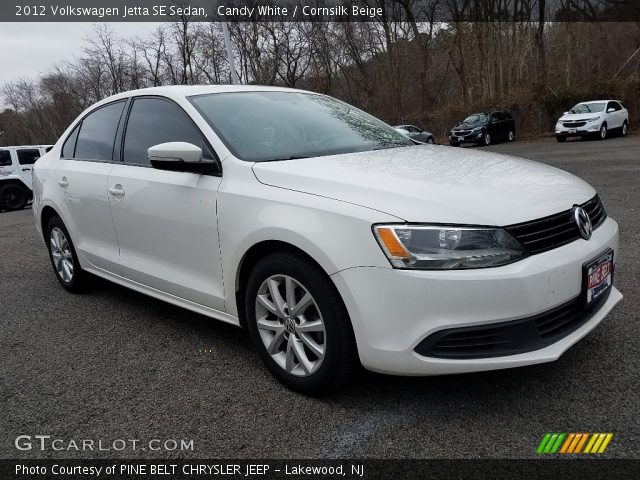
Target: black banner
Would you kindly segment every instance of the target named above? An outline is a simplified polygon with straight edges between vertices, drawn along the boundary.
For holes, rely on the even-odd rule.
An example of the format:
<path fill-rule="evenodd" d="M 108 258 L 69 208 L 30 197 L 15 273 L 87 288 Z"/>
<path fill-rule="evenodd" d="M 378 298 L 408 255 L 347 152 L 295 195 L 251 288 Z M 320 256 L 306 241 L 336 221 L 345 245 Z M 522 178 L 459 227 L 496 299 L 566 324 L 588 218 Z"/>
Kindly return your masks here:
<path fill-rule="evenodd" d="M 0 2 L 0 22 L 159 22 L 187 18 L 192 21 L 213 22 L 225 21 L 234 22 L 280 21 L 289 22 L 368 22 L 530 22 L 547 21 L 630 22 L 640 21 L 640 1 L 636 0 L 163 0 L 16 0 Z"/>
<path fill-rule="evenodd" d="M 313 460 L 212 460 L 208 459 L 168 460 L 117 459 L 111 460 L 0 460 L 0 478 L 6 479 L 81 478 L 142 479 L 148 478 L 191 479 L 223 478 L 230 479 L 265 479 L 318 478 L 375 479 L 382 478 L 410 480 L 415 479 L 497 479 L 542 478 L 546 480 L 559 479 L 640 479 L 640 460 L 576 459 L 569 460 L 550 459 L 528 460 Z"/>

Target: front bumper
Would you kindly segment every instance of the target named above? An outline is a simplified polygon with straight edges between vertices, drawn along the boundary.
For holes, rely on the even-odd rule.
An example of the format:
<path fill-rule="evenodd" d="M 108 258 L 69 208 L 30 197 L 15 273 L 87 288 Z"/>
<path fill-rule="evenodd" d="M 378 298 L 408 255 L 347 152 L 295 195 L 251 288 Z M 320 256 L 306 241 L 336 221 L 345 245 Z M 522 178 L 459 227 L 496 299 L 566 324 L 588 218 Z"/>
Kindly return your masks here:
<path fill-rule="evenodd" d="M 456 132 L 451 132 L 449 139 L 450 143 L 481 143 L 483 139 L 483 135 L 482 131 L 478 131 L 478 132 L 465 135 L 463 134 L 456 134 Z"/>
<path fill-rule="evenodd" d="M 579 136 L 598 135 L 600 127 L 600 122 L 591 122 L 579 127 L 566 127 L 561 124 L 556 124 L 555 131 L 556 136 L 562 136 L 566 137 L 573 136 Z"/>
<path fill-rule="evenodd" d="M 361 361 L 367 369 L 385 373 L 407 375 L 432 375 L 458 373 L 507 368 L 553 361 L 601 322 L 622 296 L 614 286 L 606 301 L 584 324 L 564 337 L 546 347 L 520 354 L 464 360 L 429 357 L 420 355 L 414 350 L 421 341 L 435 332 L 450 328 L 493 324 L 531 317 L 559 306 L 578 296 L 582 290 L 582 265 L 609 248 L 615 250 L 614 261 L 618 258 L 618 225 L 613 219 L 607 218 L 588 241 L 582 239 L 503 267 L 460 271 L 425 271 L 395 270 L 391 268 L 361 267 L 344 270 L 332 276 L 349 312 L 353 325 Z"/>

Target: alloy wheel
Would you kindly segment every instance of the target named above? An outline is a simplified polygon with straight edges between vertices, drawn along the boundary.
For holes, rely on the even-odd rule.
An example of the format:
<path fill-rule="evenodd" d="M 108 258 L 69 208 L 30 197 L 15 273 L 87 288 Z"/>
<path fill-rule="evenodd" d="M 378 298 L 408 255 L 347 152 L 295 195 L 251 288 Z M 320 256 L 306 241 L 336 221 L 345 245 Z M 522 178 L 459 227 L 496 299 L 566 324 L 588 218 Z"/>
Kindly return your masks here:
<path fill-rule="evenodd" d="M 628 132 L 628 126 L 626 122 L 624 122 L 622 128 L 622 136 L 626 136 Z"/>
<path fill-rule="evenodd" d="M 74 268 L 73 259 L 69 243 L 63 231 L 57 227 L 55 227 L 51 230 L 50 239 L 50 245 L 54 266 L 56 273 L 64 282 L 68 283 L 72 281 Z"/>
<path fill-rule="evenodd" d="M 606 125 L 602 125 L 600 129 L 600 137 L 601 139 L 605 139 L 607 135 L 607 129 Z"/>
<path fill-rule="evenodd" d="M 488 146 L 491 142 L 491 138 L 489 133 L 485 133 L 484 136 L 484 144 Z"/>
<path fill-rule="evenodd" d="M 508 134 L 508 141 L 511 142 L 514 140 L 514 135 L 513 131 L 509 131 Z"/>
<path fill-rule="evenodd" d="M 256 323 L 260 337 L 266 350 L 273 360 L 285 371 L 295 376 L 303 377 L 310 376 L 318 370 L 323 361 L 326 351 L 326 340 L 325 325 L 317 303 L 308 290 L 298 281 L 288 275 L 272 275 L 263 282 L 258 290 L 255 302 Z"/>

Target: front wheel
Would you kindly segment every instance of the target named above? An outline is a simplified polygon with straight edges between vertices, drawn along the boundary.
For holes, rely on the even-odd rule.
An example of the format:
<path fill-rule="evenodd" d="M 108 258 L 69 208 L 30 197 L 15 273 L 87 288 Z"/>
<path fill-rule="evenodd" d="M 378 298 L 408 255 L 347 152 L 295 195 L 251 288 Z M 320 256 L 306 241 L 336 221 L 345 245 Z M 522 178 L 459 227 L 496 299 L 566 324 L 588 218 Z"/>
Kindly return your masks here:
<path fill-rule="evenodd" d="M 567 138 L 566 136 L 557 135 L 556 138 L 557 141 L 560 142 L 565 142 Z"/>
<path fill-rule="evenodd" d="M 628 132 L 628 124 L 626 120 L 625 120 L 622 126 L 621 131 L 621 136 L 623 137 L 627 136 Z"/>
<path fill-rule="evenodd" d="M 344 386 L 352 377 L 358 364 L 355 340 L 347 311 L 335 287 L 325 272 L 312 262 L 300 256 L 284 252 L 271 254 L 258 263 L 251 274 L 247 285 L 245 299 L 246 322 L 252 342 L 271 373 L 283 383 L 292 389 L 311 395 L 323 395 Z"/>
<path fill-rule="evenodd" d="M 0 209 L 5 209 L 9 211 L 21 210 L 26 206 L 28 199 L 28 193 L 25 187 L 15 183 L 10 183 L 5 185 L 0 186 Z"/>
<path fill-rule="evenodd" d="M 450 145 L 453 147 L 459 147 L 460 145 L 460 143 L 454 142 L 450 142 Z"/>
<path fill-rule="evenodd" d="M 434 144 L 434 138 L 430 136 L 430 138 L 429 136 L 426 142 L 428 144 Z"/>
<path fill-rule="evenodd" d="M 511 129 L 508 133 L 507 137 L 509 142 L 513 142 L 515 135 L 513 131 Z"/>
<path fill-rule="evenodd" d="M 608 125 L 604 124 L 600 127 L 599 135 L 598 139 L 603 140 L 607 138 L 607 126 Z"/>
<path fill-rule="evenodd" d="M 483 136 L 483 143 L 485 146 L 489 146 L 491 143 L 491 137 L 489 133 L 487 132 L 485 132 Z"/>

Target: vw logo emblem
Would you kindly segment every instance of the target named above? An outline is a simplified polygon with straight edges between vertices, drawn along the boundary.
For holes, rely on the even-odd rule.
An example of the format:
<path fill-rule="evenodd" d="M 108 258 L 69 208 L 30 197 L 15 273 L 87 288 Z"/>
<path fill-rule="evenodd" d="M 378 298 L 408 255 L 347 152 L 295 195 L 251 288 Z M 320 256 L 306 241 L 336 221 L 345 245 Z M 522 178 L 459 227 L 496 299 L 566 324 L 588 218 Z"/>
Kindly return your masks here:
<path fill-rule="evenodd" d="M 287 317 L 285 320 L 285 328 L 287 332 L 291 334 L 295 333 L 295 324 L 294 320 L 290 317 Z"/>
<path fill-rule="evenodd" d="M 590 239 L 592 235 L 592 226 L 591 221 L 588 214 L 582 207 L 576 206 L 573 210 L 573 217 L 581 236 L 586 240 Z"/>

